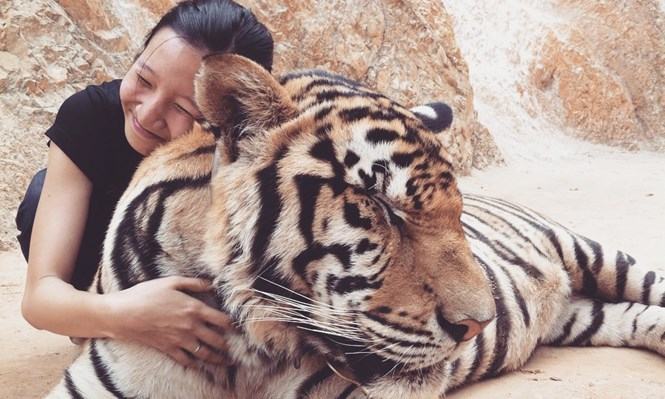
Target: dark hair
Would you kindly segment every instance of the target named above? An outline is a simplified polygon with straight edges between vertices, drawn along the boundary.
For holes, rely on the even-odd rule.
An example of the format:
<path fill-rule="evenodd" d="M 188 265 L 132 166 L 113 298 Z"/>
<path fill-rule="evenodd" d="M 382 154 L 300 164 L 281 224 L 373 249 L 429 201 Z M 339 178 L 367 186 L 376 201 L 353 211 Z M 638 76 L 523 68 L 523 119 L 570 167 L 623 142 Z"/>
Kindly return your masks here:
<path fill-rule="evenodd" d="M 272 67 L 273 55 L 273 41 L 271 33 L 263 24 L 258 21 L 252 12 L 231 0 L 187 0 L 179 3 L 167 12 L 149 33 L 144 42 L 144 50 L 152 38 L 161 28 L 168 27 L 172 29 L 192 46 L 210 53 L 234 53 L 251 59 L 270 71 Z"/>

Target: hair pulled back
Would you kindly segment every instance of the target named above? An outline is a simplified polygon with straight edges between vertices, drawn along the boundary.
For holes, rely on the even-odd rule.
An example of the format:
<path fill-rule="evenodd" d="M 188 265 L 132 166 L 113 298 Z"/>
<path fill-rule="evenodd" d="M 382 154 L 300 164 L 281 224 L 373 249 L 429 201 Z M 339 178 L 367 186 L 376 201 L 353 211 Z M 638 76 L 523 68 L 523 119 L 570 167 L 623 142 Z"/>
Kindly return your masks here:
<path fill-rule="evenodd" d="M 210 54 L 219 53 L 231 53 L 241 55 L 254 61 L 270 71 L 272 67 L 273 55 L 273 41 L 271 33 L 263 24 L 259 22 L 251 11 L 231 0 L 187 0 L 178 3 L 164 15 L 146 37 L 144 44 L 144 49 L 156 33 L 161 29 L 167 27 L 172 29 L 192 46 Z"/>

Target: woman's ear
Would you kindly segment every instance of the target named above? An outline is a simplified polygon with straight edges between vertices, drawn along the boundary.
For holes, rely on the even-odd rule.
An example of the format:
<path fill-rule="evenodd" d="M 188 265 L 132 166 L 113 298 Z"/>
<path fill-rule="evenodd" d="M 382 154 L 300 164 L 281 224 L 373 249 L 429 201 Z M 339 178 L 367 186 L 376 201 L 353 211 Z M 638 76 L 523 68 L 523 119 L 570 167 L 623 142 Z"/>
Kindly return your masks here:
<path fill-rule="evenodd" d="M 258 64 L 244 57 L 232 54 L 206 56 L 195 79 L 195 98 L 198 106 L 207 122 L 219 129 L 221 137 L 227 148 L 228 161 L 234 161 L 239 155 L 240 141 L 248 139 L 260 141 L 270 129 L 294 118 L 297 114 L 297 109 L 284 89 L 271 74 Z"/>

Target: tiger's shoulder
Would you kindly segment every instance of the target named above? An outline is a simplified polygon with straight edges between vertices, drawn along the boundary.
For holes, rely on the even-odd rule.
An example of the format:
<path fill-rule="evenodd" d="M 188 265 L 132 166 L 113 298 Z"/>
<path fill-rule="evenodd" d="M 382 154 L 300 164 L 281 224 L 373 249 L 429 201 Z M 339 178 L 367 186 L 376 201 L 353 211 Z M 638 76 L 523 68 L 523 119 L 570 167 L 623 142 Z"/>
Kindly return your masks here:
<path fill-rule="evenodd" d="M 210 133 L 206 131 L 199 125 L 195 123 L 190 132 L 160 146 L 141 162 L 128 188 L 130 189 L 138 184 L 143 185 L 168 180 L 172 180 L 184 178 L 202 178 L 210 175 L 215 149 L 215 137 Z"/>

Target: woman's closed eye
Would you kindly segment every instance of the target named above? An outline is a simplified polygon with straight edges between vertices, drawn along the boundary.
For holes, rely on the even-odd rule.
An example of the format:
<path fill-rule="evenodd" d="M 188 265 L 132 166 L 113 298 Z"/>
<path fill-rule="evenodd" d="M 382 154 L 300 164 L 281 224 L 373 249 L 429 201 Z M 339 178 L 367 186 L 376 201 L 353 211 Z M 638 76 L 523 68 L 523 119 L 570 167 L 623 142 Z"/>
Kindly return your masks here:
<path fill-rule="evenodd" d="M 186 115 L 194 120 L 196 120 L 196 119 L 193 114 L 182 106 L 176 103 L 174 103 L 175 108 L 179 111 L 178 112 L 182 113 Z"/>
<path fill-rule="evenodd" d="M 145 78 L 139 73 L 137 73 L 137 79 L 141 85 L 147 88 L 152 88 L 152 84 Z"/>

